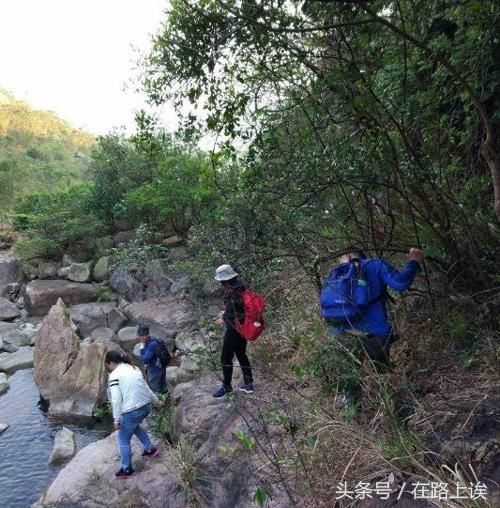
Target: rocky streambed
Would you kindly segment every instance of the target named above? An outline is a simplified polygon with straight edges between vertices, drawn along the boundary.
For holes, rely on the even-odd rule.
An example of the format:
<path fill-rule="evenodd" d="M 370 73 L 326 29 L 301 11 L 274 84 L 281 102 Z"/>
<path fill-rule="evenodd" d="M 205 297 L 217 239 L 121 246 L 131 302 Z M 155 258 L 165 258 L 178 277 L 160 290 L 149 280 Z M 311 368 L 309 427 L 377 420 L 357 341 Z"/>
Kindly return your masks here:
<path fill-rule="evenodd" d="M 13 508 L 30 506 L 48 486 L 61 467 L 48 464 L 57 434 L 64 426 L 73 431 L 77 451 L 83 452 L 86 445 L 109 434 L 111 430 L 110 422 L 98 425 L 91 415 L 105 400 L 106 376 L 103 367 L 103 356 L 108 349 L 124 350 L 132 355 L 136 341 L 136 323 L 148 322 L 153 333 L 166 340 L 170 347 L 186 352 L 206 349 L 210 334 L 198 327 L 196 314 L 184 297 L 183 283 L 164 284 L 159 292 L 157 280 L 150 285 L 134 278 L 130 271 L 121 268 L 114 273 L 92 279 L 90 266 L 80 282 L 70 279 L 82 267 L 47 267 L 40 264 L 36 274 L 29 273 L 7 251 L 0 251 L 0 446 L 0 496 L 3 506 Z M 199 361 L 186 353 L 177 363 L 168 368 L 167 376 L 171 385 L 193 377 L 199 369 Z M 118 464 L 115 439 L 111 437 L 114 452 L 112 469 Z M 86 480 L 94 474 L 92 469 L 81 471 Z M 104 290 L 111 301 L 100 301 Z M 109 281 L 109 276 L 114 277 L 113 285 Z"/>

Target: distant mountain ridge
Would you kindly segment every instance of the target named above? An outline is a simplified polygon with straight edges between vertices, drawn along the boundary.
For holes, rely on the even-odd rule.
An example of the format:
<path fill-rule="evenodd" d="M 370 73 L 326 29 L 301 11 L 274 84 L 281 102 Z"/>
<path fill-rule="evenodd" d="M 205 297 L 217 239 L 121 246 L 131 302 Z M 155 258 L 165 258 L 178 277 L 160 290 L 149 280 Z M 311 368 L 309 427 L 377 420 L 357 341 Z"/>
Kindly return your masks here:
<path fill-rule="evenodd" d="M 80 129 L 76 129 L 68 122 L 59 118 L 54 112 L 34 109 L 29 104 L 24 101 L 16 99 L 13 94 L 4 89 L 0 88 L 0 136 L 5 136 L 14 131 L 20 131 L 31 134 L 36 137 L 57 139 L 70 144 L 76 147 L 88 147 L 95 141 L 93 136 Z"/>
<path fill-rule="evenodd" d="M 74 128 L 69 122 L 61 119 L 53 112 L 34 109 L 24 101 L 16 99 L 14 95 L 0 87 L 0 220 L 6 218 L 14 205 L 20 198 L 33 192 L 46 191 L 55 188 L 64 187 L 80 181 L 89 180 L 90 149 L 95 140 L 93 136 L 83 130 Z"/>

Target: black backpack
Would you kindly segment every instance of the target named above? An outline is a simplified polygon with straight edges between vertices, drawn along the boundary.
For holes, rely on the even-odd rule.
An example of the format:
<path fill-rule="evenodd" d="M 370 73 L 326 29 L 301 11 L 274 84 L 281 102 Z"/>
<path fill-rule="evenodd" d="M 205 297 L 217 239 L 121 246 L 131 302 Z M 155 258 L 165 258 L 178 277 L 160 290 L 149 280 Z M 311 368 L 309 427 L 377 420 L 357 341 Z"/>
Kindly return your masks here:
<path fill-rule="evenodd" d="M 162 367 L 164 368 L 169 364 L 171 357 L 171 356 L 168 350 L 167 346 L 163 340 L 157 338 L 156 340 L 158 344 L 159 348 L 158 354 L 158 358 L 160 362 Z"/>

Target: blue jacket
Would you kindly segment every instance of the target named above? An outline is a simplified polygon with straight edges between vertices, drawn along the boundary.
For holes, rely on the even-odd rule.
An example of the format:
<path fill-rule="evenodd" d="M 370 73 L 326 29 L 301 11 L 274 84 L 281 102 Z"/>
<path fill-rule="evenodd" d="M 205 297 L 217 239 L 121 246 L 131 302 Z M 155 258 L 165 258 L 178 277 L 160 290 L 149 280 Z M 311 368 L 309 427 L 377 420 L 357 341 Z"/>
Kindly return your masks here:
<path fill-rule="evenodd" d="M 140 351 L 140 357 L 142 361 L 148 369 L 148 374 L 153 376 L 158 373 L 163 369 L 159 360 L 159 346 L 156 337 L 150 337 L 145 341 L 144 346 Z"/>
<path fill-rule="evenodd" d="M 386 299 L 385 292 L 388 287 L 399 292 L 405 291 L 409 289 L 420 269 L 420 265 L 415 261 L 409 261 L 406 265 L 403 270 L 399 271 L 393 267 L 387 262 L 381 259 L 360 260 L 365 269 L 366 279 L 370 290 L 371 300 L 375 301 L 367 307 L 362 319 L 356 322 L 355 329 L 364 332 L 373 334 L 379 336 L 389 336 L 392 331 L 392 327 L 388 320 L 386 305 Z M 330 328 L 331 333 L 336 335 L 350 328 L 345 326 L 343 327 L 334 327 Z"/>

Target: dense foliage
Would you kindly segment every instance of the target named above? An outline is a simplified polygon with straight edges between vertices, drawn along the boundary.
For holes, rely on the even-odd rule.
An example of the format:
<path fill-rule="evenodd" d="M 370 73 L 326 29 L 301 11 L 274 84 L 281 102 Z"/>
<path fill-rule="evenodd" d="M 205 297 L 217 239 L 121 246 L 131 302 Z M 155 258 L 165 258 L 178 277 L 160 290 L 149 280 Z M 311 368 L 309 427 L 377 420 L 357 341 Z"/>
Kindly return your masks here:
<path fill-rule="evenodd" d="M 186 128 L 215 131 L 228 141 L 250 139 L 246 155 L 231 172 L 226 165 L 219 169 L 220 191 L 226 199 L 209 227 L 215 244 L 221 245 L 221 231 L 229 232 L 226 249 L 258 254 L 262 260 L 281 255 L 295 257 L 311 272 L 319 258 L 357 246 L 376 254 L 404 251 L 413 243 L 424 247 L 433 263 L 452 280 L 477 288 L 491 285 L 498 253 L 498 164 L 492 152 L 498 153 L 498 99 L 494 94 L 500 75 L 495 54 L 500 47 L 494 31 L 500 14 L 497 2 L 348 2 L 202 1 L 175 0 L 146 64 L 144 84 L 154 102 L 174 99 L 185 116 Z"/>

